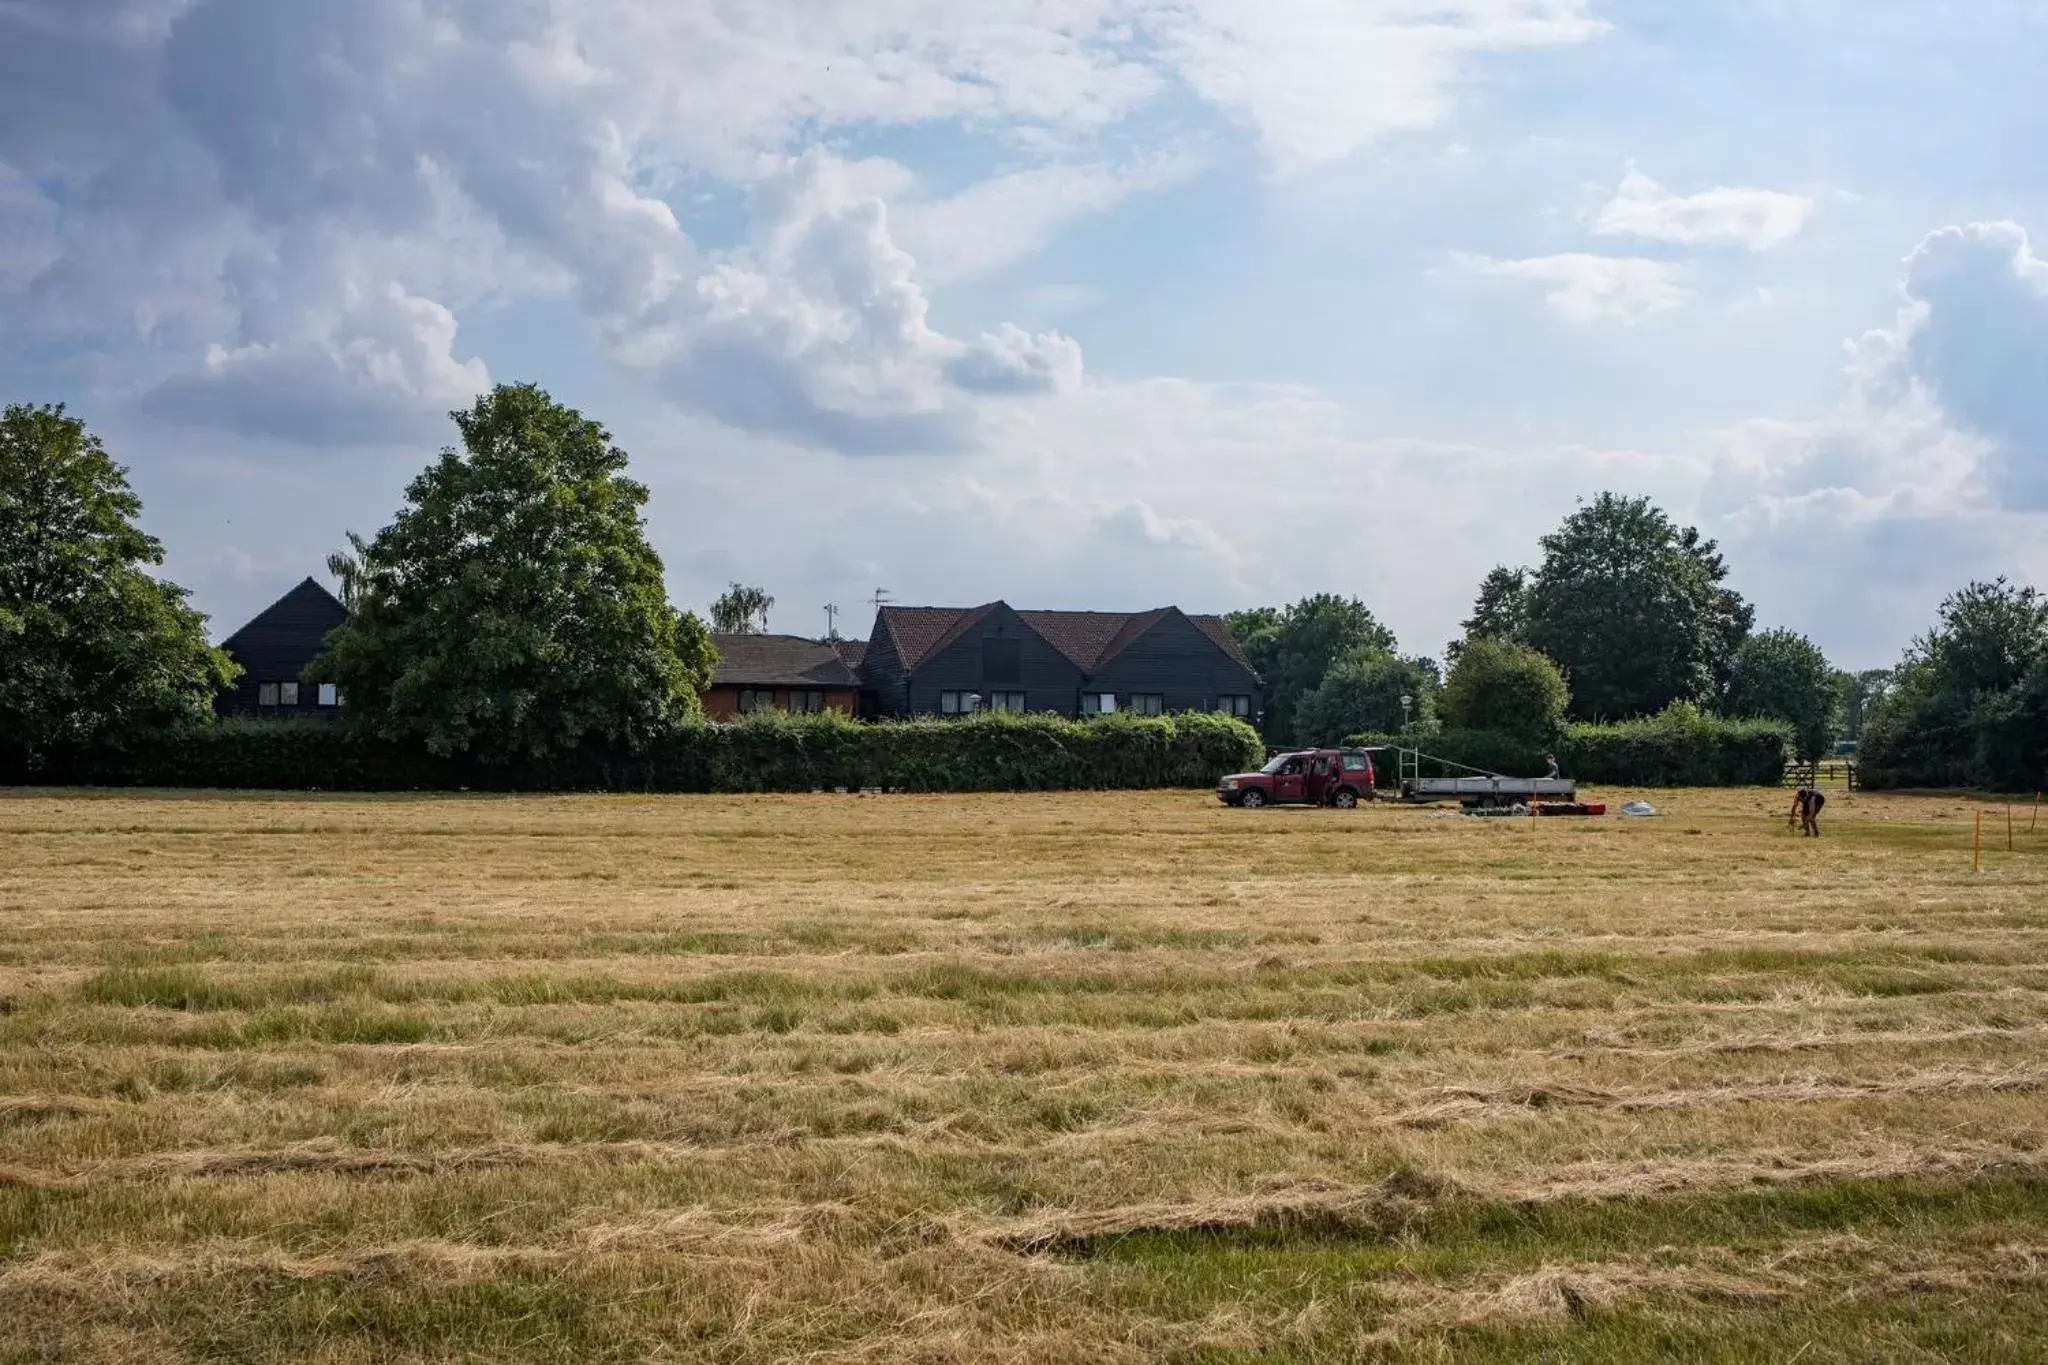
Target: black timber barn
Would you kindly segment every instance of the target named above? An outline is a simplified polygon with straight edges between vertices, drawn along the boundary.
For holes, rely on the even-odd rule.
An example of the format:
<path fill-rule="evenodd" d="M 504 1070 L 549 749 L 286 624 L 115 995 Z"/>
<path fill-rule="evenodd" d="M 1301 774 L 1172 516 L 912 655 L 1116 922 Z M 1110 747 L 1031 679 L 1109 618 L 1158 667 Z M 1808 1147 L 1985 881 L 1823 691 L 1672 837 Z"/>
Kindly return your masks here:
<path fill-rule="evenodd" d="M 244 670 L 235 685 L 216 699 L 216 712 L 224 716 L 297 717 L 337 717 L 341 698 L 334 684 L 303 678 L 304 670 L 319 654 L 329 633 L 347 619 L 345 607 L 330 591 L 309 577 L 224 641 L 221 646 Z"/>
<path fill-rule="evenodd" d="M 882 716 L 961 714 L 979 710 L 1050 712 L 1068 716 L 1124 711 L 1151 714 L 1213 710 L 1253 720 L 1259 680 L 1220 616 L 1191 616 L 1172 606 L 1142 613 L 1019 611 L 1000 601 L 973 608 L 881 607 L 862 661 L 863 678 Z"/>

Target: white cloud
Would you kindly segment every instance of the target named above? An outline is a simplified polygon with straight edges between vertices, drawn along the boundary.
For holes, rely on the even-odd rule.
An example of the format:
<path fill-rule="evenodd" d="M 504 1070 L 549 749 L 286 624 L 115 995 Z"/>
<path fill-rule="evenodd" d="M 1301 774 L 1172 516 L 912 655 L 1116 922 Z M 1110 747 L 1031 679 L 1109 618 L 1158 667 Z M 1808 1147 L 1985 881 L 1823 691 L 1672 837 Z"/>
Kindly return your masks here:
<path fill-rule="evenodd" d="M 1943 228 L 1929 235 L 1905 261 L 1899 310 L 1893 322 L 1852 342 L 1841 397 L 1834 409 L 1813 420 L 1752 420 L 1714 435 L 1715 470 L 1704 491 L 1703 509 L 1725 529 L 1732 552 L 1756 571 L 1802 584 L 1785 602 L 1780 620 L 1820 635 L 1857 621 L 1866 637 L 1881 633 L 1884 622 L 1928 622 L 1941 597 L 1972 577 L 2008 572 L 2048 574 L 2041 512 L 2048 511 L 2048 401 L 2036 377 L 2048 369 L 2048 265 L 2033 254 L 2025 232 L 2009 222 Z"/>
<path fill-rule="evenodd" d="M 1006 266 L 1035 253 L 1069 223 L 1110 209 L 1132 195 L 1173 183 L 1195 173 L 1202 163 L 1190 154 L 1170 154 L 1130 166 L 1054 164 L 1010 172 L 976 183 L 950 198 L 929 200 L 908 196 L 896 202 L 891 221 L 894 235 L 916 261 L 920 278 L 932 287 L 957 282 Z"/>
<path fill-rule="evenodd" d="M 1385 134 L 1434 127 L 1446 118 L 1473 56 L 1587 42 L 1604 31 L 1587 0 L 1189 0 L 1141 5 L 1140 23 L 1158 39 L 1181 78 L 1205 99 L 1241 115 L 1256 127 L 1270 156 L 1284 173 L 1343 158 Z"/>
<path fill-rule="evenodd" d="M 1764 189 L 1722 187 L 1687 196 L 1675 195 L 1639 171 L 1631 170 L 1610 200 L 1600 210 L 1593 225 L 1595 233 L 1687 245 L 1738 246 L 1761 254 L 1799 237 L 1817 205 L 1809 197 Z"/>
<path fill-rule="evenodd" d="M 1474 275 L 1547 285 L 1546 301 L 1564 320 L 1581 325 L 1604 323 L 1634 324 L 1684 305 L 1693 297 L 1682 266 L 1645 258 L 1571 253 L 1512 261 L 1464 254 L 1453 258 L 1460 267 Z"/>
<path fill-rule="evenodd" d="M 657 372 L 671 395 L 735 425 L 858 452 L 966 450 L 975 442 L 967 395 L 1036 394 L 1078 386 L 1083 362 L 1078 344 L 1058 334 L 1031 334 L 1008 324 L 974 342 L 962 342 L 934 330 L 912 258 L 894 242 L 887 205 L 864 189 L 875 171 L 813 150 L 756 187 L 757 228 L 748 245 L 713 258 L 702 275 L 658 312 L 620 320 L 615 330 L 622 359 Z"/>
<path fill-rule="evenodd" d="M 411 295 L 395 283 L 366 297 L 347 287 L 344 308 L 333 318 L 302 318 L 292 339 L 208 348 L 202 365 L 159 386 L 145 399 L 145 410 L 169 420 L 323 444 L 352 445 L 404 440 L 434 429 L 435 419 L 467 403 L 490 384 L 490 373 L 480 360 L 459 361 L 451 354 L 457 328 L 453 314 L 436 302 Z"/>

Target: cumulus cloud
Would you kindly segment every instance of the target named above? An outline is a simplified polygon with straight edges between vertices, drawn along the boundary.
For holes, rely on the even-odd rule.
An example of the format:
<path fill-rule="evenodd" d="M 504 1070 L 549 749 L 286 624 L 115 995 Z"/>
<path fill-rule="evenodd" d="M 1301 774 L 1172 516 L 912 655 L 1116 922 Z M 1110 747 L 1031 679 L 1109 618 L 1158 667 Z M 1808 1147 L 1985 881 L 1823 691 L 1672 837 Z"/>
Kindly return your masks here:
<path fill-rule="evenodd" d="M 1899 311 L 1892 323 L 1851 342 L 1843 395 L 1833 411 L 1814 421 L 1749 421 L 1726 432 L 1717 497 L 1730 512 L 1779 520 L 1813 514 L 1856 522 L 2048 510 L 2048 400 L 2037 377 L 2048 368 L 2048 264 L 2033 254 L 2026 231 L 2011 222 L 1946 227 L 1928 235 L 1904 263 Z"/>
<path fill-rule="evenodd" d="M 663 312 L 621 322 L 621 357 L 654 371 L 678 399 L 736 425 L 856 452 L 960 450 L 976 443 L 966 394 L 1041 394 L 1079 384 L 1080 348 L 1068 338 L 1006 326 L 970 344 L 945 336 L 929 322 L 929 302 L 914 273 L 914 261 L 893 241 L 886 204 L 864 190 L 860 168 L 813 149 L 756 188 L 757 225 L 749 244 L 714 258 L 687 295 L 678 295 Z"/>
<path fill-rule="evenodd" d="M 927 321 L 924 290 L 996 269 L 1038 250 L 1065 224 L 1192 171 L 1169 121 L 1141 126 L 1136 117 L 1188 90 L 1245 119 L 1284 169 L 1344 156 L 1385 132 L 1437 123 L 1477 54 L 1586 40 L 1601 31 L 1579 0 L 1012 0 L 645 4 L 607 0 L 22 0 L 0 7 L 0 289 L 9 299 L 9 343 L 62 342 L 144 370 L 163 410 L 233 421 L 262 412 L 268 433 L 306 404 L 261 406 L 248 374 L 334 375 L 338 392 L 438 393 L 452 377 L 445 347 L 400 344 L 357 303 L 401 279 L 410 299 L 460 316 L 478 301 L 543 293 L 573 300 L 620 358 L 650 361 L 668 393 L 749 427 L 857 449 L 950 447 L 968 430 L 965 401 L 1070 389 L 1079 374 L 1078 346 L 989 319 L 973 339 L 943 337 Z M 914 175 L 850 190 L 840 206 L 766 220 L 771 231 L 734 249 L 705 250 L 671 206 L 708 179 L 777 199 L 794 153 L 842 131 L 943 125 L 1008 149 L 1001 169 L 935 195 Z M 291 329 L 271 316 L 287 303 L 322 323 Z"/>
<path fill-rule="evenodd" d="M 364 298 L 350 288 L 341 315 L 330 319 L 306 318 L 290 339 L 230 347 L 210 345 L 200 368 L 169 379 L 144 398 L 144 411 L 168 420 L 317 444 L 353 445 L 400 441 L 432 430 L 436 420 L 490 386 L 490 373 L 480 360 L 459 361 L 451 354 L 457 328 L 455 318 L 445 307 L 393 285 Z"/>
<path fill-rule="evenodd" d="M 1816 206 L 1812 199 L 1796 194 L 1753 188 L 1720 187 L 1689 195 L 1675 195 L 1641 172 L 1631 170 L 1609 201 L 1600 210 L 1592 226 L 1598 235 L 1620 236 L 1685 245 L 1742 247 L 1757 253 L 1769 251 L 1800 236 Z"/>
<path fill-rule="evenodd" d="M 2048 407 L 2036 378 L 2048 365 L 2048 271 L 2017 224 L 1989 223 L 1944 228 L 1928 235 L 1905 261 L 1895 320 L 1850 342 L 1842 394 L 1832 410 L 1809 420 L 1758 419 L 1716 434 L 1714 473 L 1703 490 L 1703 508 L 1725 529 L 1731 549 L 1760 569 L 1805 580 L 1807 589 L 1786 605 L 1785 618 L 1800 628 L 1824 633 L 1840 622 L 1927 621 L 1942 596 L 1974 575 L 2048 572 L 2040 514 L 2048 507 Z"/>
<path fill-rule="evenodd" d="M 1508 260 L 1462 254 L 1454 259 L 1461 268 L 1476 276 L 1529 282 L 1548 287 L 1544 299 L 1559 316 L 1577 325 L 1608 323 L 1631 325 L 1684 305 L 1693 297 L 1682 266 L 1641 257 L 1618 257 L 1584 253 L 1569 253 L 1544 257 Z"/>
<path fill-rule="evenodd" d="M 1904 287 L 1909 303 L 1900 325 L 1910 375 L 1931 393 L 1951 420 L 1989 443 L 1982 469 L 1989 494 L 2003 506 L 2017 510 L 2048 511 L 2048 263 L 2034 253 L 2027 234 L 2017 223 L 2001 222 L 1946 228 L 1929 236 L 1908 262 Z"/>

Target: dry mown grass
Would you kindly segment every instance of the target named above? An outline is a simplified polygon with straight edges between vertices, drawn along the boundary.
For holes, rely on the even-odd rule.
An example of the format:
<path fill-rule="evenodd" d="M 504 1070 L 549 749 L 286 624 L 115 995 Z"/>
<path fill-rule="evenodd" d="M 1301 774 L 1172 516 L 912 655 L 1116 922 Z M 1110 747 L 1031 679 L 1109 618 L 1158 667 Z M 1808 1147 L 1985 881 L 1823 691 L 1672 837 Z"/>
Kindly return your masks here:
<path fill-rule="evenodd" d="M 1778 793 L 1662 793 L 1660 821 L 1469 821 L 1441 811 L 1228 812 L 1199 795 L 963 798 L 543 799 L 0 798 L 0 1232 L 0 1360 L 1038 1360 L 1472 1358 L 2032 1358 L 2048 1324 L 2048 827 L 2006 852 L 2001 812 L 1982 876 L 1969 874 L 1967 801 L 1838 794 L 1820 842 L 1786 836 Z"/>

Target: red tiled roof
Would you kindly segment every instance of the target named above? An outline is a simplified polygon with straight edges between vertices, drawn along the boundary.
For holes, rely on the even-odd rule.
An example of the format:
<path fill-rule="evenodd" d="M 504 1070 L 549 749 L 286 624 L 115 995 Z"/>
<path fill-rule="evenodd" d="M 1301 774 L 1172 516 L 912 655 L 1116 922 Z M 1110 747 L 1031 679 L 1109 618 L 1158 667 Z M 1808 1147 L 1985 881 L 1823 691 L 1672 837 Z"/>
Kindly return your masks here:
<path fill-rule="evenodd" d="M 880 610 L 878 623 L 889 631 L 894 641 L 899 662 L 905 670 L 915 669 L 930 655 L 934 647 L 973 609 L 887 606 Z"/>
<path fill-rule="evenodd" d="M 1085 674 L 1092 675 L 1176 609 L 1162 608 L 1138 613 L 1024 610 L 1016 612 L 1017 617 Z M 973 608 L 883 607 L 879 623 L 891 632 L 902 667 L 912 671 L 957 640 L 1001 603 L 993 603 Z M 1220 616 L 1196 616 L 1187 618 L 1233 660 L 1251 672 L 1251 667 Z"/>
<path fill-rule="evenodd" d="M 1018 616 L 1085 674 L 1092 674 L 1105 659 L 1155 622 L 1164 612 L 1140 614 L 1066 611 L 1022 611 Z"/>
<path fill-rule="evenodd" d="M 864 664 L 869 642 L 862 641 L 834 640 L 830 642 L 834 650 L 838 653 L 843 664 L 857 675 Z"/>

